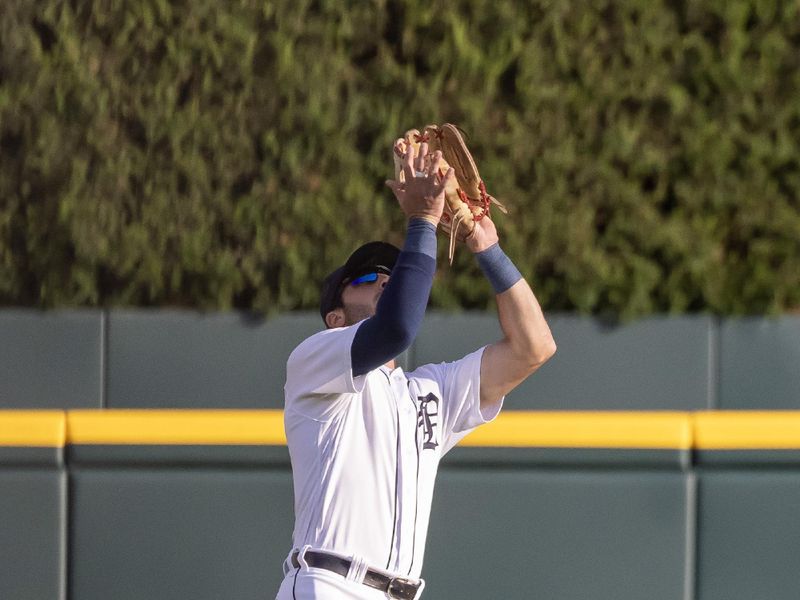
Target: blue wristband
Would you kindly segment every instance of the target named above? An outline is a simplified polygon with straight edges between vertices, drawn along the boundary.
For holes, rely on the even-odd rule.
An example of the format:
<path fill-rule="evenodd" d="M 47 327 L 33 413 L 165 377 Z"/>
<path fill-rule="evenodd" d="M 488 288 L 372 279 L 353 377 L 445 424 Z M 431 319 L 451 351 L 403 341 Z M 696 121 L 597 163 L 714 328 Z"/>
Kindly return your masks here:
<path fill-rule="evenodd" d="M 498 242 L 493 245 L 484 251 L 475 254 L 479 265 L 494 289 L 495 293 L 499 294 L 507 290 L 515 284 L 523 277 L 510 259 L 503 251 L 500 247 Z"/>

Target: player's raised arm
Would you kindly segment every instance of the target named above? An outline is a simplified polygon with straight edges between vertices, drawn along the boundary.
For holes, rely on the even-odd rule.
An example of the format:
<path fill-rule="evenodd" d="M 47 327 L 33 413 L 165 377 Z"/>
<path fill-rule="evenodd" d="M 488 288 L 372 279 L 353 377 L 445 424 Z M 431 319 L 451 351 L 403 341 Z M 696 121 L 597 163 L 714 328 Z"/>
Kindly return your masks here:
<path fill-rule="evenodd" d="M 503 339 L 487 347 L 482 357 L 480 395 L 481 408 L 485 408 L 497 402 L 547 361 L 556 352 L 556 345 L 539 304 L 531 288 L 500 247 L 496 229 L 492 221 L 487 217 L 476 223 L 475 233 L 465 241 L 470 250 L 475 254 L 480 266 L 495 290 L 499 321 L 504 335 Z"/>
<path fill-rule="evenodd" d="M 404 159 L 404 181 L 387 181 L 408 220 L 408 228 L 405 243 L 380 294 L 374 313 L 359 328 L 355 335 L 351 349 L 351 363 L 354 376 L 362 375 L 393 359 L 408 348 L 415 338 L 426 308 L 436 264 L 436 226 L 443 210 L 445 182 L 453 176 L 451 171 L 443 179 L 438 176 L 441 153 L 436 153 L 431 160 L 427 155 L 427 147 L 423 143 L 419 156 L 415 156 L 414 148 L 409 148 Z M 348 324 L 345 309 L 338 309 L 331 314 L 329 325 Z"/>

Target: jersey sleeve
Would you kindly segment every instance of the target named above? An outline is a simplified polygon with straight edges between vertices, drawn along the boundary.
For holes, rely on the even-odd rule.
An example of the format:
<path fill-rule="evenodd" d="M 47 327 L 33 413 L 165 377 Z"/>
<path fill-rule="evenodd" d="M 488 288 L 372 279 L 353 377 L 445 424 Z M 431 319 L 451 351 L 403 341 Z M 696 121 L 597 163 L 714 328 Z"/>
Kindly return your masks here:
<path fill-rule="evenodd" d="M 362 391 L 365 384 L 366 375 L 353 377 L 351 361 L 351 347 L 355 334 L 361 323 L 350 326 L 324 330 L 304 340 L 291 354 L 287 362 L 287 372 L 285 390 L 286 409 L 296 411 L 313 418 L 325 419 L 334 408 L 332 405 Z"/>
<path fill-rule="evenodd" d="M 481 348 L 457 361 L 435 364 L 424 365 L 412 373 L 413 378 L 432 379 L 442 396 L 442 428 L 443 454 L 447 452 L 476 427 L 493 420 L 502 408 L 504 398 L 485 410 L 480 409 L 480 367 L 484 348 Z"/>

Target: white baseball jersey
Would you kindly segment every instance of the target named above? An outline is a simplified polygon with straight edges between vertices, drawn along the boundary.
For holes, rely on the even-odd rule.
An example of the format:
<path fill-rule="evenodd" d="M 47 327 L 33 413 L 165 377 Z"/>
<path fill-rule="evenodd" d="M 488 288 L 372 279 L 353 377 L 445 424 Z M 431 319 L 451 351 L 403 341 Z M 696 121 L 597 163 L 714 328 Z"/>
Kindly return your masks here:
<path fill-rule="evenodd" d="M 359 324 L 322 331 L 303 341 L 289 356 L 285 389 L 285 426 L 293 472 L 295 508 L 294 548 L 310 547 L 356 557 L 369 565 L 418 579 L 421 571 L 435 478 L 441 457 L 475 427 L 494 418 L 502 407 L 502 400 L 485 412 L 480 410 L 480 366 L 483 347 L 456 362 L 425 365 L 406 375 L 401 368 L 380 367 L 364 375 L 353 377 L 351 365 L 351 345 Z"/>

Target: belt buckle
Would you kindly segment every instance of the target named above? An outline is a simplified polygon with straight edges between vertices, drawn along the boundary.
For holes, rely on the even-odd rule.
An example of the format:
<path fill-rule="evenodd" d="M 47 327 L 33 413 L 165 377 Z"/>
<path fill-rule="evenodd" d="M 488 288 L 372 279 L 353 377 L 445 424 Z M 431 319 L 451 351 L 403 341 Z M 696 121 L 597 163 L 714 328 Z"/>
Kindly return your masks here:
<path fill-rule="evenodd" d="M 387 591 L 387 594 L 390 599 L 397 600 L 413 600 L 416 596 L 419 585 L 416 581 L 407 578 L 399 577 L 395 577 L 390 580 Z"/>

